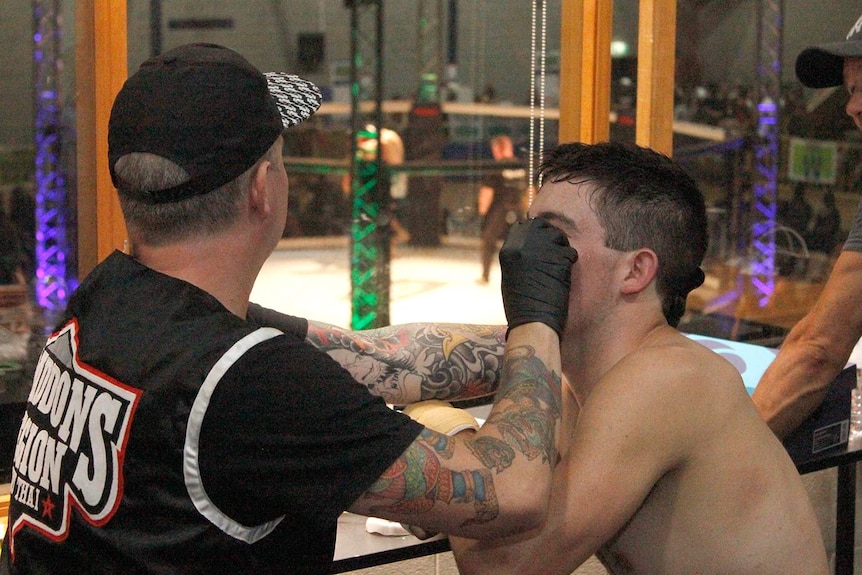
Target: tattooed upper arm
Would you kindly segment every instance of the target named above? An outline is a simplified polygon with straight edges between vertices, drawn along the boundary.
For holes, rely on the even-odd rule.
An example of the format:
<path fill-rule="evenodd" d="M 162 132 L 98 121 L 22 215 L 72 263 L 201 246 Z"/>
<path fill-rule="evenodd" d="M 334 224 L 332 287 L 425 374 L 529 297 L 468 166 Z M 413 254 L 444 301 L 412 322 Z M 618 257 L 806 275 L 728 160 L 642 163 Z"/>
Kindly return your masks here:
<path fill-rule="evenodd" d="M 548 368 L 529 345 L 508 350 L 506 363 L 505 388 L 499 391 L 506 399 L 499 398 L 486 423 L 477 434 L 460 434 L 450 437 L 425 428 L 417 438 L 373 484 L 351 508 L 355 512 L 396 519 L 427 528 L 447 529 L 467 530 L 506 517 L 507 509 L 511 512 L 513 499 L 525 499 L 522 480 L 525 467 L 546 469 L 548 479 L 557 459 L 554 444 L 554 428 L 560 414 L 560 376 Z M 501 488 L 499 481 L 503 473 L 510 479 Z"/>
<path fill-rule="evenodd" d="M 309 322 L 308 341 L 331 356 L 372 393 L 383 397 L 388 403 L 401 405 L 427 399 L 466 399 L 494 393 L 499 384 L 505 345 L 505 327 L 458 324 L 409 324 L 364 331 L 350 331 L 314 322 Z"/>

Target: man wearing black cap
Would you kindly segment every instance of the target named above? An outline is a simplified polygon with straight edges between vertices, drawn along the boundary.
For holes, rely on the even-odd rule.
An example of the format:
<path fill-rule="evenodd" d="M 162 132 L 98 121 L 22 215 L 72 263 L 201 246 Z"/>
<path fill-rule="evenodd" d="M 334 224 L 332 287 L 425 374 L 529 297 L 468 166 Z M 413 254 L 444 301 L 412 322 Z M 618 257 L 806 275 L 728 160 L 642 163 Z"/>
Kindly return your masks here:
<path fill-rule="evenodd" d="M 855 345 L 862 335 L 862 206 L 861 204 L 849 235 L 818 300 L 809 313 L 796 324 L 784 340 L 779 353 L 756 387 L 753 398 L 763 417 L 778 436 L 783 437 L 798 426 L 819 406 L 830 383 L 844 367 Z M 823 88 L 844 85 L 849 95 L 845 111 L 862 131 L 862 16 L 852 26 L 844 41 L 808 47 L 800 53 L 796 62 L 796 74 L 802 83 L 811 88 Z"/>
<path fill-rule="evenodd" d="M 287 212 L 288 181 L 282 159 L 283 131 L 313 115 L 321 99 L 315 86 L 295 76 L 261 73 L 235 52 L 217 45 L 185 45 L 145 62 L 118 93 L 109 122 L 109 164 L 129 233 L 130 253 L 113 252 L 82 282 L 39 359 L 14 455 L 9 524 L 2 555 L 3 570 L 13 573 L 329 573 L 338 515 L 345 510 L 401 521 L 428 529 L 474 536 L 515 532 L 541 523 L 547 503 L 560 407 L 559 333 L 565 320 L 574 251 L 559 232 L 540 219 L 518 228 L 504 247 L 501 263 L 508 328 L 420 324 L 355 333 L 262 309 L 247 301 L 257 274 L 282 235 Z M 496 402 L 485 425 L 471 438 L 448 438 L 389 408 L 381 397 L 402 403 L 496 389 Z M 351 371 L 323 352 L 347 349 L 366 358 Z"/>

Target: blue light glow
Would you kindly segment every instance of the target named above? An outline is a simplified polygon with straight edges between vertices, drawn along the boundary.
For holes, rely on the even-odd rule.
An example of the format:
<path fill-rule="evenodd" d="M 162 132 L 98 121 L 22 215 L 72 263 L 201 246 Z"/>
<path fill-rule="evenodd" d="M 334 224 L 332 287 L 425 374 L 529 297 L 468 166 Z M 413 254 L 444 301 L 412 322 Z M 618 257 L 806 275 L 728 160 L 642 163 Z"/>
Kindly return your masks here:
<path fill-rule="evenodd" d="M 62 65 L 60 58 L 60 36 L 59 1 L 34 3 L 34 23 L 37 30 L 34 34 L 35 132 L 36 240 L 36 297 L 39 305 L 46 310 L 57 311 L 64 309 L 75 282 L 67 277 L 67 212 L 66 184 L 61 162 L 62 138 L 61 100 L 56 86 Z"/>
<path fill-rule="evenodd" d="M 777 105 L 768 97 L 758 105 L 759 112 L 758 133 L 760 140 L 754 149 L 758 176 L 753 187 L 751 265 L 751 283 L 754 289 L 759 307 L 764 307 L 768 304 L 775 289 L 775 230 L 777 211 L 776 207 L 777 189 L 777 160 L 779 152 L 777 128 Z"/>

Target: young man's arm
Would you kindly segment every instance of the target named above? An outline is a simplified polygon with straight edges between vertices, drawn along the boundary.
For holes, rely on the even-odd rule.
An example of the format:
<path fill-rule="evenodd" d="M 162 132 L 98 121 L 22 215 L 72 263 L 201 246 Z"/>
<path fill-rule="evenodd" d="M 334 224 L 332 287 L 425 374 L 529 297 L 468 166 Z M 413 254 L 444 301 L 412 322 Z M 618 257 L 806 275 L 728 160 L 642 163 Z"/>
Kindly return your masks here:
<path fill-rule="evenodd" d="M 678 409 L 681 402 L 673 397 L 673 377 L 668 375 L 667 363 L 685 364 L 685 358 L 680 356 L 649 359 L 617 366 L 606 376 L 578 412 L 573 399 L 564 393 L 563 425 L 560 434 L 562 457 L 554 472 L 548 516 L 540 529 L 523 535 L 495 540 L 478 540 L 449 537 L 461 574 L 470 575 L 568 575 L 609 541 L 630 521 L 661 477 L 679 461 L 682 438 L 695 433 Z M 665 374 L 646 378 L 648 373 Z"/>
<path fill-rule="evenodd" d="M 829 384 L 843 369 L 854 346 L 862 334 L 862 252 L 843 251 L 839 256 L 823 291 L 811 311 L 794 326 L 781 346 L 779 354 L 763 375 L 753 394 L 753 399 L 761 415 L 776 435 L 782 437 L 800 425 L 820 404 Z"/>
<path fill-rule="evenodd" d="M 560 411 L 559 341 L 553 330 L 540 323 L 531 323 L 514 328 L 510 333 L 504 361 L 502 382 L 493 407 L 484 425 L 474 435 L 449 437 L 426 428 L 390 467 L 348 510 L 356 513 L 381 517 L 420 527 L 424 530 L 469 536 L 498 537 L 535 527 L 543 520 L 547 507 L 551 474 L 557 459 L 555 440 Z"/>
<path fill-rule="evenodd" d="M 434 531 L 469 536 L 499 537 L 536 527 L 545 516 L 553 468 L 557 462 L 556 429 L 560 422 L 561 390 L 559 336 L 566 323 L 572 264 L 578 256 L 558 229 L 539 219 L 514 225 L 501 251 L 502 290 L 509 331 L 495 403 L 483 427 L 472 437 L 449 437 L 426 428 L 388 469 L 351 505 L 350 511 L 378 516 Z"/>

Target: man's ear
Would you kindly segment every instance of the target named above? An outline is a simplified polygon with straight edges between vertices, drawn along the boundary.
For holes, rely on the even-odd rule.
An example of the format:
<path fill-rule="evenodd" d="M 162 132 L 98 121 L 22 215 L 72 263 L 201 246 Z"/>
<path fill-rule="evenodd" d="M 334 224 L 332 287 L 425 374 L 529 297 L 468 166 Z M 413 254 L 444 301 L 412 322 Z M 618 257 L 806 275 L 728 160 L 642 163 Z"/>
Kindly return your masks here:
<path fill-rule="evenodd" d="M 269 215 L 273 208 L 271 193 L 269 186 L 268 172 L 272 163 L 264 159 L 257 167 L 254 172 L 250 181 L 249 200 L 250 211 L 259 213 L 265 217 Z"/>
<path fill-rule="evenodd" d="M 641 292 L 653 282 L 658 271 L 658 259 L 656 254 L 652 250 L 645 248 L 630 252 L 626 259 L 625 275 L 622 286 L 622 292 L 627 295 L 634 294 Z"/>

